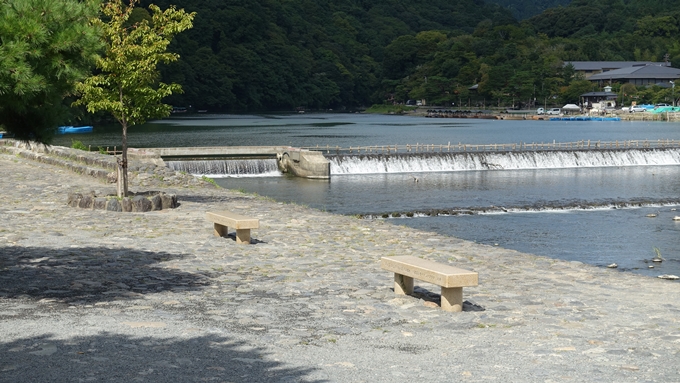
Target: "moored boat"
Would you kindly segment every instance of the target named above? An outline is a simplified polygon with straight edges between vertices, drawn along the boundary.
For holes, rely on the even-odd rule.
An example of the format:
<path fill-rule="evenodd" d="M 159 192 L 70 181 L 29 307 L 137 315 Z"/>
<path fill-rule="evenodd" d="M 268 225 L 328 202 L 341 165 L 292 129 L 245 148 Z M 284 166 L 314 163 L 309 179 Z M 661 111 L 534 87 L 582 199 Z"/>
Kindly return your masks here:
<path fill-rule="evenodd" d="M 89 133 L 93 131 L 93 127 L 91 126 L 82 126 L 78 127 L 70 126 L 60 126 L 57 131 L 60 134 L 66 134 L 85 133 Z"/>

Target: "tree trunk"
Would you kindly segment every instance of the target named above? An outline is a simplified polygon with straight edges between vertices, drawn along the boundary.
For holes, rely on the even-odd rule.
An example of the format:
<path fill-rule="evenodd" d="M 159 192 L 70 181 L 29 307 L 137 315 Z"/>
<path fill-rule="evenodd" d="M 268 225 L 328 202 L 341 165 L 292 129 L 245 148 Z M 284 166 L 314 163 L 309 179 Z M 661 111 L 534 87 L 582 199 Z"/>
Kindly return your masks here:
<path fill-rule="evenodd" d="M 117 160 L 118 166 L 118 197 L 126 197 L 128 193 L 128 176 L 127 141 L 127 124 L 122 122 L 122 151 L 121 158 Z"/>

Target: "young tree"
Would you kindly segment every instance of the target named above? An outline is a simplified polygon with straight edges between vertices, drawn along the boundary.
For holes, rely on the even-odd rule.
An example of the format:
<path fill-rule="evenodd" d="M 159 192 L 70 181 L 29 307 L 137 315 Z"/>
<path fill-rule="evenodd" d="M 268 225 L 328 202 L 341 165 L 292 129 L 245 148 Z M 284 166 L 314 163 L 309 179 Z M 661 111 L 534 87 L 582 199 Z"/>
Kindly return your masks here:
<path fill-rule="evenodd" d="M 106 49 L 104 55 L 96 61 L 98 73 L 77 84 L 77 89 L 81 96 L 75 105 L 85 105 L 89 112 L 105 111 L 111 113 L 122 126 L 122 154 L 118 161 L 118 197 L 127 196 L 128 186 L 127 130 L 131 126 L 145 123 L 148 119 L 166 117 L 171 113 L 171 106 L 164 104 L 162 98 L 183 90 L 180 85 L 159 82 L 158 64 L 176 61 L 179 56 L 166 50 L 175 35 L 191 27 L 195 13 L 187 13 L 172 6 L 164 11 L 152 4 L 148 7 L 151 12 L 151 21 L 143 19 L 133 24 L 128 22 L 139 0 L 130 0 L 128 5 L 122 0 L 111 0 L 102 6 L 106 21 L 96 19 L 92 22 L 102 30 Z"/>
<path fill-rule="evenodd" d="M 74 84 L 88 75 L 95 59 L 95 55 L 102 46 L 96 29 L 88 22 L 98 14 L 100 2 L 96 0 L 81 1 L 77 0 L 2 0 L 0 4 L 0 125 L 20 139 L 48 143 L 56 128 L 68 111 L 68 106 L 62 101 L 73 92 Z"/>

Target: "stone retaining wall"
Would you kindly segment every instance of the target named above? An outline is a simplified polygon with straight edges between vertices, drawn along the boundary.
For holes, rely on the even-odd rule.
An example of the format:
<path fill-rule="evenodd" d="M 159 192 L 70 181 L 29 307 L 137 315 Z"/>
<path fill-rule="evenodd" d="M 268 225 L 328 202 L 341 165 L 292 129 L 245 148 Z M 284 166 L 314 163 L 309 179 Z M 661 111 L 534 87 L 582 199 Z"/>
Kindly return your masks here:
<path fill-rule="evenodd" d="M 75 173 L 87 175 L 112 183 L 116 182 L 116 166 L 115 158 L 90 152 L 85 152 L 63 147 L 53 146 L 48 146 L 35 143 L 29 143 L 11 140 L 2 140 L 4 144 L 0 144 L 0 152 L 4 152 L 20 156 L 34 161 L 63 167 Z"/>
<path fill-rule="evenodd" d="M 0 139 L 0 152 L 16 155 L 34 161 L 62 167 L 76 173 L 90 176 L 110 184 L 116 182 L 116 172 L 117 166 L 115 157 L 95 152 L 82 151 L 70 148 L 29 143 L 6 139 Z M 67 196 L 67 206 L 89 209 L 103 210 L 117 212 L 145 212 L 176 208 L 178 204 L 176 195 L 155 191 L 137 193 L 129 192 L 130 196 L 122 198 L 112 195 L 97 196 L 95 192 L 83 193 L 72 193 Z M 164 166 L 155 164 L 152 160 L 134 159 L 129 162 L 129 183 L 139 188 L 150 188 L 157 189 L 171 186 L 194 187 L 192 186 L 215 187 L 205 180 L 197 178 L 191 175 L 174 171 Z"/>

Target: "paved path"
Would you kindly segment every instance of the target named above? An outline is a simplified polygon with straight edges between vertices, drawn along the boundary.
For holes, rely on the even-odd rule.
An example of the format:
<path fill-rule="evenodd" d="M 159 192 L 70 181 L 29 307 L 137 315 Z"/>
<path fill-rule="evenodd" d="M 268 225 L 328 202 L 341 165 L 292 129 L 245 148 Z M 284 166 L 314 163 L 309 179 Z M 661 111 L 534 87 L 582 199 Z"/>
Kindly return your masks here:
<path fill-rule="evenodd" d="M 393 382 L 397 380 L 433 382 L 680 382 L 680 283 L 539 257 L 402 227 L 389 223 L 335 215 L 210 186 L 164 186 L 163 191 L 178 194 L 180 208 L 153 213 L 115 213 L 66 207 L 68 192 L 113 191 L 113 186 L 62 168 L 0 153 L 0 382 Z M 438 287 L 416 282 L 421 298 L 393 296 L 392 275 L 379 269 L 379 257 L 390 255 L 414 255 L 480 272 L 480 287 L 464 289 L 464 299 L 472 302 L 463 313 L 445 313 L 436 306 Z M 227 209 L 260 218 L 261 228 L 252 232 L 256 245 L 238 245 L 231 239 L 213 237 L 211 223 L 204 218 L 206 210 Z M 145 191 L 133 181 L 133 190 Z"/>

